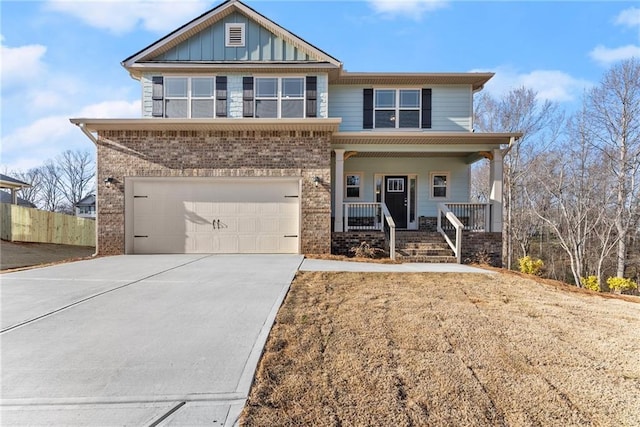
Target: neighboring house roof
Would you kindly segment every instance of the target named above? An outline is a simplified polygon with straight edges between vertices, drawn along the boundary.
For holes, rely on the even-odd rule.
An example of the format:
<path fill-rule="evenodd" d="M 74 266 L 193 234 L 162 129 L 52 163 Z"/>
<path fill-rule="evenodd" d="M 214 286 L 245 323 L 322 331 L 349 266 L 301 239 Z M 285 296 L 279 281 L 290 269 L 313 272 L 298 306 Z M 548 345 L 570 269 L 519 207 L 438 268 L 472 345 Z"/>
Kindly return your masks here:
<path fill-rule="evenodd" d="M 12 202 L 12 198 L 11 194 L 5 191 L 0 190 L 0 202 L 2 203 L 6 203 L 11 204 Z M 18 205 L 32 208 L 36 208 L 36 206 L 32 203 L 26 200 L 19 197 L 17 199 L 17 203 Z"/>
<path fill-rule="evenodd" d="M 31 184 L 29 184 L 11 177 L 0 173 L 0 188 L 19 189 L 27 187 L 31 187 Z"/>
<path fill-rule="evenodd" d="M 96 204 L 96 198 L 94 194 L 90 194 L 85 197 L 78 202 L 77 202 L 75 206 L 77 207 L 84 206 L 91 206 Z"/>
<path fill-rule="evenodd" d="M 341 68 L 343 63 L 315 46 L 282 27 L 238 0 L 228 0 L 217 6 L 143 49 L 122 61 L 122 65 L 126 68 L 135 76 L 141 72 L 135 68 L 147 68 L 155 62 L 155 66 L 161 65 L 163 61 L 158 59 L 162 55 L 200 32 L 233 13 L 237 12 L 256 22 L 264 28 L 302 51 L 309 56 L 310 61 L 296 61 L 299 65 L 312 64 L 325 64 L 331 68 Z M 255 67 L 265 63 L 261 61 L 244 61 L 235 61 L 235 66 L 243 64 L 250 67 Z M 288 65 L 282 63 L 270 62 L 269 67 Z M 288 61 L 291 66 L 293 61 Z"/>

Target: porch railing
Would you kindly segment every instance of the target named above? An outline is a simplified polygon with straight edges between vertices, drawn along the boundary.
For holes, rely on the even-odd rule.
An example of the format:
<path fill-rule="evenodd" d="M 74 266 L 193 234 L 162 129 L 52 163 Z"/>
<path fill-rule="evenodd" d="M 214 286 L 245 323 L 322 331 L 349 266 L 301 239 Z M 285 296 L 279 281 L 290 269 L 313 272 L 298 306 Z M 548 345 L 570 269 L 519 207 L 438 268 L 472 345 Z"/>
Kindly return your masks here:
<path fill-rule="evenodd" d="M 350 203 L 344 203 L 344 231 L 352 231 L 375 230 L 384 232 L 386 239 L 389 243 L 389 248 L 390 258 L 395 260 L 395 223 L 387 207 L 384 203 Z"/>
<path fill-rule="evenodd" d="M 453 213 L 462 224 L 465 231 L 486 232 L 491 231 L 491 204 L 471 203 L 445 203 L 446 207 Z"/>
<path fill-rule="evenodd" d="M 442 234 L 450 247 L 454 252 L 458 264 L 462 264 L 462 233 L 464 226 L 460 220 L 456 216 L 448 207 L 445 203 L 439 203 L 437 206 L 437 231 Z"/>

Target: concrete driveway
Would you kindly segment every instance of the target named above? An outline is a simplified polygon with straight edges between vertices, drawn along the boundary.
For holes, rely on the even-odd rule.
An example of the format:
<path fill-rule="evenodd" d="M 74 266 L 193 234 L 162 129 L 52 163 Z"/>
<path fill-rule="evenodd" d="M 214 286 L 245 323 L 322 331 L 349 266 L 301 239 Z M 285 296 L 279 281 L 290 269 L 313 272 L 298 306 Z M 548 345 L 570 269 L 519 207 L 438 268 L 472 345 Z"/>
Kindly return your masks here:
<path fill-rule="evenodd" d="M 259 358 L 276 313 L 303 256 L 271 255 L 141 255 L 109 257 L 2 275 L 0 292 L 1 400 L 0 424 L 8 425 L 233 425 L 244 405 Z"/>

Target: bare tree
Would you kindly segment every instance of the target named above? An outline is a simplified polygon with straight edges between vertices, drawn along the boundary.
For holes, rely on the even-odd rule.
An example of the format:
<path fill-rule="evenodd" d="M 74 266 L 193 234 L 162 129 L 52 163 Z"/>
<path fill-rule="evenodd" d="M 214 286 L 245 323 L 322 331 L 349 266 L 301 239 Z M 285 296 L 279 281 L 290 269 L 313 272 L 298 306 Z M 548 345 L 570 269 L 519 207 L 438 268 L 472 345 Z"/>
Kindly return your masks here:
<path fill-rule="evenodd" d="M 559 113 L 557 104 L 548 101 L 542 102 L 538 100 L 536 91 L 523 87 L 512 90 L 498 101 L 485 93 L 477 98 L 474 113 L 474 122 L 476 127 L 483 132 L 522 132 L 523 136 L 514 147 L 509 147 L 504 150 L 505 158 L 504 178 L 506 219 L 504 225 L 507 267 L 510 269 L 512 265 L 513 245 L 515 240 L 526 254 L 530 243 L 531 231 L 530 218 L 525 217 L 530 214 L 529 203 L 524 196 L 523 180 L 529 172 L 532 159 L 549 147 L 557 137 L 564 119 L 563 114 Z"/>
<path fill-rule="evenodd" d="M 14 171 L 10 174 L 17 179 L 26 183 L 30 184 L 30 187 L 22 188 L 18 191 L 18 195 L 23 199 L 32 203 L 37 206 L 39 202 L 39 197 L 41 190 L 41 185 L 42 177 L 40 168 L 31 168 L 25 172 L 19 171 Z"/>
<path fill-rule="evenodd" d="M 60 189 L 64 198 L 68 204 L 68 208 L 72 211 L 76 204 L 92 190 L 92 183 L 95 172 L 94 163 L 90 154 L 88 151 L 75 151 L 67 150 L 57 157 L 56 161 L 60 172 Z"/>
<path fill-rule="evenodd" d="M 42 209 L 54 212 L 59 211 L 62 206 L 63 200 L 63 196 L 60 187 L 61 174 L 58 166 L 53 161 L 49 160 L 39 168 L 41 179 L 40 202 L 40 206 Z"/>
<path fill-rule="evenodd" d="M 569 258 L 571 270 L 575 284 L 581 286 L 580 278 L 587 275 L 588 249 L 593 240 L 594 231 L 606 229 L 607 215 L 607 193 L 604 188 L 606 181 L 601 178 L 602 162 L 589 140 L 589 135 L 585 130 L 586 114 L 582 113 L 568 122 L 569 136 L 564 144 L 557 149 L 539 157 L 535 162 L 532 185 L 526 187 L 527 196 L 531 202 L 531 210 L 549 226 L 562 248 Z M 605 248 L 600 251 L 599 269 L 603 258 L 609 255 Z M 610 235 L 602 233 L 608 240 Z M 610 251 L 611 245 L 605 245 Z"/>
<path fill-rule="evenodd" d="M 613 184 L 609 190 L 616 195 L 615 227 L 617 232 L 617 246 L 616 275 L 624 278 L 628 255 L 628 246 L 631 235 L 637 231 L 640 206 L 640 62 L 636 59 L 630 59 L 613 66 L 605 75 L 599 85 L 591 90 L 587 99 L 590 119 L 589 128 L 594 144 L 606 161 L 607 170 L 610 172 Z"/>

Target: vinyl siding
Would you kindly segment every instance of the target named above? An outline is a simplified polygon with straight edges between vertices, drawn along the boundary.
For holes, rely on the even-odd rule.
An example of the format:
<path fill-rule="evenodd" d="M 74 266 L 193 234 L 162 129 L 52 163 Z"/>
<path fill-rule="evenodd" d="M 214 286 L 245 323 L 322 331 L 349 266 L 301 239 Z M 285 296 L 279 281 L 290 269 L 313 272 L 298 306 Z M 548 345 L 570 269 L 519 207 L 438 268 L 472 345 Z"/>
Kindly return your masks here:
<path fill-rule="evenodd" d="M 227 109 L 229 118 L 243 118 L 242 77 L 247 76 L 246 74 L 219 73 L 227 76 Z M 317 89 L 318 93 L 317 102 L 317 106 L 318 118 L 328 118 L 328 74 L 319 74 L 317 77 Z M 141 77 L 142 95 L 142 117 L 152 117 L 152 77 L 158 74 L 146 73 Z M 279 74 L 276 76 L 285 76 Z"/>
<path fill-rule="evenodd" d="M 432 127 L 429 131 L 445 132 L 454 131 L 471 131 L 472 125 L 472 91 L 470 86 L 462 85 L 434 85 L 429 86 L 432 90 Z M 362 117 L 363 113 L 363 102 L 362 91 L 366 86 L 337 86 L 329 87 L 329 117 L 342 118 L 341 131 L 363 131 Z"/>
<path fill-rule="evenodd" d="M 237 12 L 228 16 L 154 59 L 154 61 L 308 61 L 313 59 L 296 47 L 286 42 L 281 38 L 273 34 L 245 16 Z M 225 47 L 225 27 L 226 23 L 245 23 L 245 47 L 235 47 L 231 48 Z"/>
<path fill-rule="evenodd" d="M 363 182 L 361 200 L 350 199 L 349 202 L 375 202 L 375 174 L 394 175 L 404 175 L 417 174 L 417 216 L 435 217 L 437 213 L 437 203 L 444 202 L 468 202 L 470 191 L 470 167 L 460 158 L 365 158 L 352 157 L 345 161 L 344 170 L 345 174 L 359 172 L 363 173 Z M 430 172 L 449 172 L 451 181 L 449 189 L 450 197 L 445 200 L 434 200 L 430 198 Z M 335 162 L 332 162 L 332 177 L 335 177 Z M 332 183 L 332 195 L 335 190 L 335 183 Z"/>

